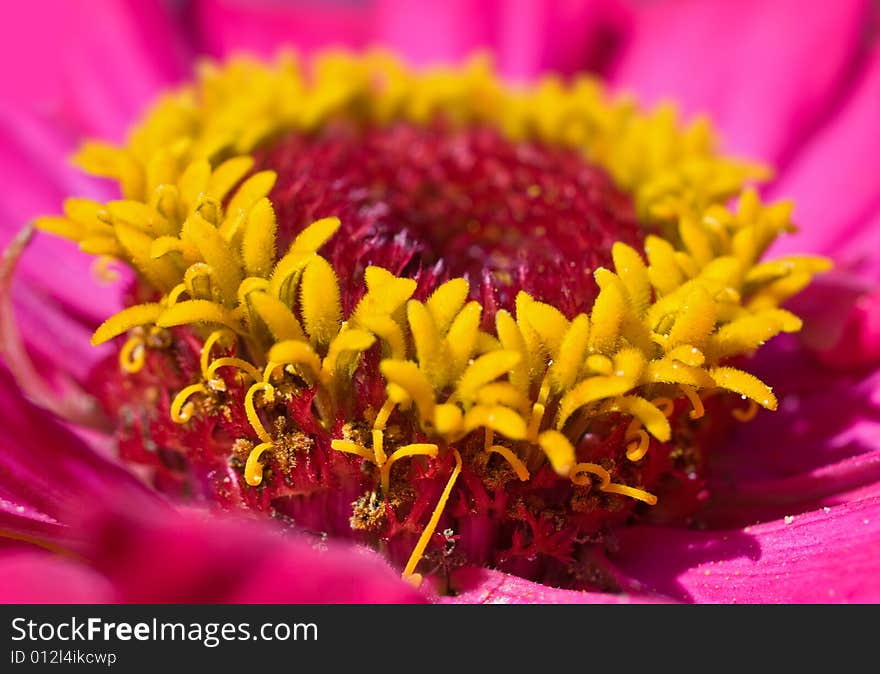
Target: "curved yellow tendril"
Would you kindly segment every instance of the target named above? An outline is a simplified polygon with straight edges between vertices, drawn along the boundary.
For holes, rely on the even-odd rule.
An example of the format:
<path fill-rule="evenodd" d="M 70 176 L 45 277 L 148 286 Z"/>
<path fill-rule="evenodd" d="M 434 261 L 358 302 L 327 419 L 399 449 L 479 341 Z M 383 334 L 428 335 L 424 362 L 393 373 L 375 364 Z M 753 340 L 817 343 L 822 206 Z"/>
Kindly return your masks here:
<path fill-rule="evenodd" d="M 207 390 L 201 382 L 187 386 L 176 395 L 171 404 L 170 409 L 170 416 L 175 423 L 182 424 L 190 420 L 194 410 L 194 406 L 192 402 L 187 402 L 190 397 L 197 393 L 207 393 Z"/>
<path fill-rule="evenodd" d="M 212 378 L 209 372 L 211 352 L 215 344 L 222 340 L 229 343 L 235 339 L 235 335 L 228 329 L 221 329 L 211 332 L 205 340 L 200 353 L 200 367 L 203 379 L 208 380 Z M 259 377 L 254 378 L 259 380 Z"/>
<path fill-rule="evenodd" d="M 679 384 L 679 387 L 691 403 L 693 408 L 689 414 L 690 418 L 695 420 L 703 417 L 705 413 L 705 408 L 701 398 L 694 388 L 692 386 L 685 384 Z"/>
<path fill-rule="evenodd" d="M 169 292 L 167 297 L 165 301 L 166 306 L 170 307 L 176 304 L 183 293 L 188 291 L 185 283 L 179 283 Z"/>
<path fill-rule="evenodd" d="M 461 471 L 462 465 L 462 460 L 458 451 L 454 448 L 455 466 L 428 523 L 422 532 L 412 553 L 402 573 L 402 577 L 417 587 L 421 584 L 422 576 L 414 572 L 423 555 L 424 551 L 438 524 L 455 483 Z"/>
<path fill-rule="evenodd" d="M 520 480 L 526 483 L 530 478 L 530 473 L 523 462 L 513 451 L 506 447 L 499 445 L 491 445 L 486 451 L 490 453 L 496 453 L 502 456 L 510 465 Z"/>
<path fill-rule="evenodd" d="M 269 382 L 257 381 L 247 391 L 245 397 L 245 410 L 248 420 L 258 437 L 265 443 L 273 443 L 272 436 L 265 429 L 257 413 L 254 403 L 254 397 L 256 393 L 262 391 L 267 402 L 272 402 L 274 398 L 275 389 Z"/>
<path fill-rule="evenodd" d="M 644 502 L 650 505 L 656 505 L 657 497 L 647 491 L 611 482 L 611 474 L 599 464 L 584 462 L 575 464 L 571 469 L 569 477 L 574 484 L 581 486 L 586 486 L 592 484 L 592 480 L 587 475 L 594 475 L 600 479 L 599 490 L 605 492 L 621 494 Z"/>
<path fill-rule="evenodd" d="M 250 363 L 239 358 L 233 357 L 222 357 L 212 361 L 206 373 L 206 379 L 210 380 L 214 378 L 217 370 L 223 367 L 235 367 L 242 371 L 255 381 L 262 381 L 262 376 L 259 370 Z"/>
<path fill-rule="evenodd" d="M 402 447 L 394 451 L 388 459 L 380 464 L 380 471 L 382 490 L 383 495 L 387 498 L 390 485 L 390 473 L 392 465 L 397 461 L 405 457 L 421 455 L 435 458 L 438 453 L 438 448 L 436 444 L 418 443 L 414 443 Z"/>
<path fill-rule="evenodd" d="M 272 442 L 264 442 L 254 447 L 249 454 L 246 463 L 244 473 L 247 484 L 251 486 L 258 486 L 263 481 L 263 467 L 259 460 L 261 456 L 264 452 L 273 448 Z"/>
<path fill-rule="evenodd" d="M 744 409 L 737 408 L 732 410 L 731 415 L 737 420 L 741 422 L 746 423 L 754 419 L 759 411 L 759 405 L 753 399 L 747 399 L 747 407 Z"/>
<path fill-rule="evenodd" d="M 146 347 L 144 338 L 138 334 L 129 338 L 125 343 L 121 349 L 118 356 L 120 367 L 126 372 L 130 374 L 136 373 L 142 369 L 146 360 Z"/>
<path fill-rule="evenodd" d="M 105 285 L 113 283 L 119 280 L 121 277 L 119 270 L 109 266 L 117 262 L 117 258 L 107 255 L 100 255 L 93 264 L 91 269 L 93 274 L 99 282 Z"/>

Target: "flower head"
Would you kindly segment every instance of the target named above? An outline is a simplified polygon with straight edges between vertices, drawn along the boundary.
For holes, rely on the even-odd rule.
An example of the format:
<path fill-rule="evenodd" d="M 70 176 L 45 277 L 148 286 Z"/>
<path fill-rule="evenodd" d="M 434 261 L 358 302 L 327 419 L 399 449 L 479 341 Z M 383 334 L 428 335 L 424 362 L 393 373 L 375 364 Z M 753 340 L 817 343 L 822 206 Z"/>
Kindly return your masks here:
<path fill-rule="evenodd" d="M 41 401 L 74 420 L 109 427 L 123 459 L 146 467 L 159 490 L 230 508 L 244 505 L 300 530 L 359 541 L 380 550 L 407 579 L 445 593 L 477 566 L 490 566 L 545 583 L 595 591 L 632 589 L 632 580 L 608 563 L 607 556 L 650 522 L 686 524 L 723 516 L 714 466 L 741 460 L 724 442 L 732 427 L 780 406 L 771 384 L 751 373 L 753 354 L 774 336 L 801 330 L 800 318 L 782 306 L 830 264 L 815 255 L 764 256 L 778 238 L 793 230 L 790 202 L 765 202 L 753 186 L 770 175 L 764 167 L 723 155 L 705 118 L 684 124 L 670 104 L 646 110 L 629 97 L 611 94 L 597 79 L 547 77 L 525 87 L 505 84 L 480 57 L 460 68 L 412 69 L 386 52 L 332 53 L 301 62 L 286 53 L 271 64 L 245 58 L 203 65 L 194 84 L 163 96 L 121 145 L 87 142 L 76 157 L 82 168 L 117 182 L 121 200 L 69 198 L 62 215 L 39 218 L 37 228 L 71 239 L 97 258 L 96 272 L 111 280 L 120 261 L 132 271 L 123 309 L 100 324 L 91 342 L 113 344 L 114 355 L 90 370 L 87 384 L 98 407 L 56 402 L 40 383 L 6 323 L 10 364 Z M 7 280 L 28 236 L 8 255 Z"/>

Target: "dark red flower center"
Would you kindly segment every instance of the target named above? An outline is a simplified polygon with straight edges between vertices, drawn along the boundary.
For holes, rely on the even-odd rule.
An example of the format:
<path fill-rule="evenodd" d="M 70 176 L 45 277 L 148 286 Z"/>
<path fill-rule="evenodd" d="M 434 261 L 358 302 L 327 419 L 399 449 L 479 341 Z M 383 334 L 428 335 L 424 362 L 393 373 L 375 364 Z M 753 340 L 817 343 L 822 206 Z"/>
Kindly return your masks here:
<path fill-rule="evenodd" d="M 418 297 L 424 297 L 445 280 L 462 275 L 469 281 L 473 298 L 482 302 L 489 322 L 498 308 L 512 309 L 519 289 L 558 308 L 570 318 L 590 309 L 598 291 L 592 273 L 598 266 L 610 266 L 613 242 L 622 241 L 640 249 L 643 236 L 628 197 L 618 190 L 604 171 L 587 163 L 577 151 L 528 142 L 512 143 L 491 127 L 451 129 L 441 123 L 423 127 L 403 122 L 380 128 L 357 129 L 350 123 L 339 122 L 325 127 L 315 135 L 296 134 L 285 137 L 258 156 L 258 167 L 278 171 L 278 181 L 270 196 L 279 219 L 279 250 L 285 250 L 293 236 L 319 217 L 337 216 L 342 222 L 341 230 L 321 251 L 341 276 L 344 309 L 350 310 L 363 292 L 363 270 L 370 264 L 419 281 Z"/>
<path fill-rule="evenodd" d="M 611 245 L 620 240 L 640 250 L 644 235 L 630 201 L 603 172 L 574 151 L 527 142 L 512 143 L 491 127 L 451 128 L 439 122 L 425 128 L 407 123 L 361 129 L 349 122 L 333 122 L 312 135 L 283 136 L 257 155 L 257 169 L 274 169 L 279 177 L 270 197 L 278 216 L 278 251 L 284 251 L 298 232 L 320 217 L 337 216 L 343 226 L 320 251 L 339 276 L 346 316 L 364 293 L 364 270 L 372 264 L 417 281 L 416 299 L 425 299 L 441 282 L 463 275 L 469 282 L 471 295 L 484 305 L 484 324 L 490 324 L 497 309 L 511 310 L 520 289 L 572 316 L 589 311 L 597 294 L 593 270 L 611 264 Z M 389 494 L 380 493 L 375 467 L 329 446 L 341 433 L 368 442 L 370 413 L 381 407 L 386 395 L 375 349 L 364 357 L 351 381 L 350 397 L 332 429 L 323 427 L 312 415 L 313 388 L 283 390 L 271 405 L 275 446 L 260 487 L 247 486 L 242 477 L 243 463 L 256 442 L 243 405 L 247 388 L 231 369 L 222 370 L 188 423 L 173 423 L 168 410 L 176 393 L 200 379 L 199 354 L 206 335 L 184 326 L 145 337 L 148 350 L 144 367 L 137 374 L 120 374 L 115 360 L 94 376 L 106 407 L 118 420 L 117 436 L 123 457 L 153 466 L 158 487 L 203 499 L 261 510 L 311 532 L 350 537 L 381 548 L 402 567 L 452 472 L 453 453 L 441 450 L 437 461 L 406 460 L 394 464 Z M 493 565 L 537 579 L 570 586 L 613 589 L 615 583 L 601 571 L 596 552 L 611 530 L 645 509 L 637 500 L 593 488 L 589 480 L 562 480 L 539 455 L 522 457 L 532 476 L 524 483 L 500 456 L 484 452 L 484 434 L 475 431 L 455 445 L 463 458 L 463 470 L 420 568 L 431 574 L 462 564 Z M 650 452 L 639 463 L 625 459 L 627 416 L 614 414 L 573 440 L 582 459 L 603 465 L 625 482 L 663 495 L 663 511 L 678 517 L 694 508 L 701 483 L 700 430 L 687 418 L 688 402 L 680 399 L 669 417 L 678 444 L 652 442 Z M 427 442 L 418 424 L 395 411 L 385 432 L 388 443 Z"/>

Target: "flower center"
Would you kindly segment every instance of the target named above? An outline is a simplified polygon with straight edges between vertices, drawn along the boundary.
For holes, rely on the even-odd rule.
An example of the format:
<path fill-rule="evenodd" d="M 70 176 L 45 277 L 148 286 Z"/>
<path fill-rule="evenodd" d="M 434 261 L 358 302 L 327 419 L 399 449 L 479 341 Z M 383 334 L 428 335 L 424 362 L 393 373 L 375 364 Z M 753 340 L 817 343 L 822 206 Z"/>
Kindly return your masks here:
<path fill-rule="evenodd" d="M 335 215 L 341 222 L 340 230 L 321 251 L 340 276 L 343 309 L 351 310 L 362 295 L 365 267 L 376 265 L 420 283 L 415 297 L 426 297 L 441 283 L 460 276 L 469 282 L 472 298 L 483 303 L 485 323 L 490 324 L 498 307 L 513 311 L 516 295 L 521 290 L 560 309 L 569 318 L 590 309 L 598 292 L 592 271 L 612 263 L 611 247 L 617 240 L 639 248 L 643 238 L 630 201 L 601 169 L 588 163 L 574 150 L 530 142 L 512 143 L 491 126 L 455 128 L 438 121 L 427 127 L 404 122 L 382 127 L 358 128 L 342 121 L 311 134 L 291 134 L 257 155 L 258 168 L 275 170 L 279 177 L 270 195 L 279 221 L 279 249 L 285 250 L 295 235 L 316 219 Z"/>
<path fill-rule="evenodd" d="M 797 257 L 764 263 L 759 259 L 777 236 L 790 229 L 790 203 L 764 205 L 747 183 L 762 171 L 718 154 L 706 123 L 680 126 L 671 107 L 643 114 L 627 99 L 609 99 L 596 82 L 582 77 L 567 85 L 551 78 L 524 92 L 506 88 L 480 60 L 462 70 L 413 73 L 386 55 L 350 56 L 331 53 L 305 72 L 288 58 L 271 67 L 245 60 L 203 69 L 199 83 L 161 101 L 123 148 L 87 143 L 78 160 L 92 172 L 117 179 L 124 198 L 104 204 L 76 198 L 65 202 L 65 216 L 38 219 L 39 228 L 73 239 L 86 251 L 124 261 L 137 272 L 128 307 L 99 326 L 92 343 L 116 340 L 117 357 L 95 370 L 91 387 L 117 424 L 116 440 L 124 458 L 153 466 L 157 487 L 234 507 L 245 505 L 311 532 L 354 538 L 383 550 L 407 577 L 437 576 L 461 564 L 487 564 L 558 585 L 614 589 L 601 561 L 615 528 L 642 516 L 684 518 L 699 505 L 706 452 L 731 417 L 743 420 L 778 404 L 769 386 L 731 364 L 780 332 L 798 331 L 801 321 L 778 306 L 828 266 L 822 259 Z"/>

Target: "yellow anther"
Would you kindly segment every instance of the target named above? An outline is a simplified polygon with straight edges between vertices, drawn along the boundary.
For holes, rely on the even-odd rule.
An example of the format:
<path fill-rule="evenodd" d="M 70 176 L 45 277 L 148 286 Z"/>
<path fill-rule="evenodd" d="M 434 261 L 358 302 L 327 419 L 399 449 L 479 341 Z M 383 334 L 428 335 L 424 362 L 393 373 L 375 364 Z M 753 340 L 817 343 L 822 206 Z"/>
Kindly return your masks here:
<path fill-rule="evenodd" d="M 530 473 L 520 458 L 509 448 L 499 445 L 492 445 L 485 450 L 490 453 L 496 453 L 502 456 L 510 465 L 520 480 L 526 483 L 530 478 Z"/>
<path fill-rule="evenodd" d="M 207 390 L 201 382 L 187 386 L 176 395 L 171 404 L 170 409 L 170 415 L 172 420 L 176 423 L 182 424 L 186 422 L 191 418 L 194 411 L 194 403 L 187 401 L 191 396 L 197 393 L 207 393 Z"/>
<path fill-rule="evenodd" d="M 421 582 L 421 577 L 414 574 L 415 570 L 423 555 L 426 547 L 438 524 L 455 483 L 461 471 L 462 465 L 462 460 L 458 451 L 453 449 L 455 460 L 455 466 L 428 523 L 422 532 L 412 553 L 402 573 L 402 577 L 417 585 Z"/>
<path fill-rule="evenodd" d="M 703 417 L 705 413 L 705 408 L 700 397 L 693 387 L 685 384 L 679 384 L 679 387 L 691 403 L 693 408 L 689 415 L 690 419 L 699 419 Z"/>
<path fill-rule="evenodd" d="M 264 442 L 254 447 L 247 457 L 244 474 L 247 484 L 254 487 L 260 485 L 263 479 L 263 467 L 259 460 L 264 452 L 273 448 L 272 442 Z"/>
<path fill-rule="evenodd" d="M 237 368 L 246 374 L 254 381 L 262 381 L 261 373 L 257 368 L 250 363 L 239 358 L 231 357 L 221 357 L 213 361 L 208 368 L 206 375 L 207 380 L 213 379 L 217 370 L 223 367 L 233 367 Z"/>
<path fill-rule="evenodd" d="M 119 353 L 118 357 L 120 366 L 122 370 L 130 374 L 135 373 L 141 370 L 145 363 L 146 357 L 146 351 L 144 338 L 138 334 L 129 338 L 125 343 Z"/>
<path fill-rule="evenodd" d="M 256 393 L 262 391 L 264 395 L 264 400 L 268 402 L 274 401 L 274 395 L 275 389 L 269 382 L 257 381 L 248 390 L 245 396 L 245 410 L 248 420 L 258 437 L 265 443 L 269 443 L 273 442 L 272 437 L 266 430 L 261 421 L 254 406 L 254 397 Z"/>
<path fill-rule="evenodd" d="M 754 419 L 757 414 L 759 407 L 755 400 L 747 399 L 747 407 L 744 409 L 734 409 L 731 413 L 734 418 L 741 422 L 745 423 Z"/>
<path fill-rule="evenodd" d="M 438 448 L 436 444 L 418 443 L 414 443 L 402 447 L 396 450 L 384 461 L 380 465 L 380 471 L 382 491 L 383 495 L 387 498 L 390 485 L 390 471 L 394 463 L 403 458 L 407 457 L 420 455 L 435 458 L 438 453 Z"/>

